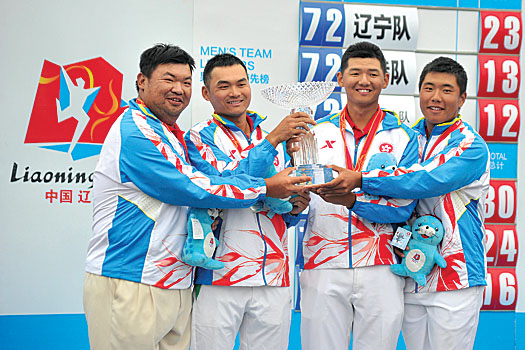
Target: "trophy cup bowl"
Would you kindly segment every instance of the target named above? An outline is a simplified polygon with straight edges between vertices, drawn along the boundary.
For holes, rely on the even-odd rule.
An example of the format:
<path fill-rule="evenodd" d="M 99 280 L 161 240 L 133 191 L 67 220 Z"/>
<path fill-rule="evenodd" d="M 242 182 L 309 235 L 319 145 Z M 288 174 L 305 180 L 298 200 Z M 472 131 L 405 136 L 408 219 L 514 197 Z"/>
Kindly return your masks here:
<path fill-rule="evenodd" d="M 336 85 L 335 82 L 316 81 L 314 82 L 302 82 L 273 86 L 260 90 L 263 97 L 280 107 L 291 110 L 291 113 L 298 112 L 304 112 L 313 118 L 313 107 L 322 102 L 331 94 Z M 326 165 L 319 164 L 318 150 L 315 135 L 309 131 L 304 135 L 299 143 L 299 150 L 292 155 L 294 164 L 297 168 L 295 172 L 296 176 L 304 175 L 312 177 L 311 183 L 316 184 L 328 182 L 333 179 L 332 169 L 326 167 Z"/>

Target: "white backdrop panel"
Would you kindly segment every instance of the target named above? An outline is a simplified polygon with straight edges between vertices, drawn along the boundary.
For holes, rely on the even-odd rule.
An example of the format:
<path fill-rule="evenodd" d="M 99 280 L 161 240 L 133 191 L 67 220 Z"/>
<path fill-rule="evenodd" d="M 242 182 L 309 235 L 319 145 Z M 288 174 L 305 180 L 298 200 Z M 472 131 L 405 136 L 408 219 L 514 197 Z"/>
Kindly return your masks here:
<path fill-rule="evenodd" d="M 270 131 L 289 111 L 276 107 L 261 96 L 260 90 L 269 86 L 297 82 L 298 21 L 299 0 L 288 1 L 272 0 L 260 2 L 255 6 L 253 2 L 238 0 L 219 1 L 207 0 L 195 0 L 194 5 L 194 34 L 193 49 L 198 68 L 194 78 L 194 97 L 192 103 L 193 123 L 203 120 L 213 112 L 212 105 L 201 97 L 201 88 L 203 84 L 200 80 L 201 73 L 207 61 L 221 50 L 234 54 L 244 61 L 247 66 L 252 90 L 252 98 L 250 109 L 256 111 L 264 116 L 268 116 L 268 120 L 263 124 L 263 129 Z M 217 17 L 218 12 L 224 15 Z M 224 9 L 228 9 L 226 14 Z"/>
<path fill-rule="evenodd" d="M 91 234 L 92 204 L 69 203 L 52 204 L 45 200 L 45 192 L 51 190 L 72 189 L 74 197 L 79 190 L 89 190 L 90 184 L 71 184 L 11 182 L 13 164 L 17 163 L 20 177 L 28 166 L 30 172 L 67 171 L 71 166 L 74 172 L 93 172 L 97 156 L 75 161 L 66 153 L 51 151 L 24 142 L 44 59 L 61 66 L 101 56 L 124 75 L 122 98 L 126 101 L 136 96 L 134 81 L 138 72 L 139 55 L 145 49 L 159 42 L 171 42 L 191 51 L 193 4 L 192 0 L 163 1 L 157 0 L 145 2 L 136 0 L 92 1 L 86 2 L 54 1 L 39 2 L 20 0 L 2 2 L 0 29 L 9 38 L 0 42 L 1 61 L 0 70 L 4 86 L 0 93 L 0 100 L 3 106 L 2 118 L 4 127 L 0 129 L 1 148 L 0 161 L 3 165 L 0 171 L 0 180 L 2 230 L 0 237 L 0 264 L 3 268 L 0 277 L 0 314 L 82 313 L 82 290 L 87 242 Z M 188 111 L 181 118 L 190 118 Z"/>
<path fill-rule="evenodd" d="M 456 50 L 456 38 L 457 16 L 457 11 L 449 10 L 442 10 L 418 9 L 419 23 L 419 34 L 417 48 L 419 50 L 442 51 L 451 51 Z M 435 30 L 438 28 L 444 28 L 444 30 Z"/>

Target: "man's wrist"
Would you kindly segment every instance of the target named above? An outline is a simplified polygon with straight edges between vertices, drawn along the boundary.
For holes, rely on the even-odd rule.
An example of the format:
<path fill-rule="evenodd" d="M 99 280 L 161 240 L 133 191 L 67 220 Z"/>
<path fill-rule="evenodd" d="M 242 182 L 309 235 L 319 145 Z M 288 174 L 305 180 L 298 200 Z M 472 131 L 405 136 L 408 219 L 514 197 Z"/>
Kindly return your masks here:
<path fill-rule="evenodd" d="M 278 140 L 272 136 L 272 134 L 271 133 L 266 136 L 266 140 L 271 144 L 272 144 L 273 147 L 276 148 L 280 142 L 278 142 Z"/>
<path fill-rule="evenodd" d="M 272 181 L 274 181 L 270 178 L 265 178 L 267 179 L 264 179 L 266 190 L 265 196 L 268 197 L 272 197 L 272 192 L 271 194 L 272 188 Z"/>
<path fill-rule="evenodd" d="M 356 195 L 354 193 L 350 193 L 349 196 L 349 198 L 346 204 L 346 206 L 348 210 L 352 210 L 354 205 L 355 205 L 356 199 Z"/>

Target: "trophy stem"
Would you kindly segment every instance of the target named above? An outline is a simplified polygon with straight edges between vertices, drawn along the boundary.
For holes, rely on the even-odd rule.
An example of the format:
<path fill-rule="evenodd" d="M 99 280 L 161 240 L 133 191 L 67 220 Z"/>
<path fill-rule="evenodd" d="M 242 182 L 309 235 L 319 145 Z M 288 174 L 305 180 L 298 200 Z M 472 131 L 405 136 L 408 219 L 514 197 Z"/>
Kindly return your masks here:
<path fill-rule="evenodd" d="M 308 133 L 302 137 L 302 139 L 298 143 L 300 149 L 293 154 L 294 165 L 298 166 L 308 164 L 317 164 L 318 161 L 316 140 L 312 132 L 308 131 Z M 308 105 L 303 107 L 297 107 L 292 109 L 290 113 L 302 112 L 308 114 L 312 119 L 314 111 Z"/>
<path fill-rule="evenodd" d="M 311 132 L 306 133 L 299 142 L 299 150 L 294 153 L 293 156 L 294 161 L 294 165 L 297 166 L 308 164 L 318 164 L 318 153 L 316 141 L 314 136 Z"/>

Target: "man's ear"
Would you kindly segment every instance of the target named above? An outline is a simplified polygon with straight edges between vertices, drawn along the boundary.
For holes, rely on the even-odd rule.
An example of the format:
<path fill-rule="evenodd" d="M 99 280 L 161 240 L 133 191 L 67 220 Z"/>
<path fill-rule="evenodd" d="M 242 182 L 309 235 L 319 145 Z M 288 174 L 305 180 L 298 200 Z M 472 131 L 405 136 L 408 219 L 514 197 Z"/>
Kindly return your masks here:
<path fill-rule="evenodd" d="M 458 104 L 459 108 L 461 108 L 465 102 L 467 95 L 465 91 L 464 93 L 460 95 L 459 99 L 459 103 Z"/>
<path fill-rule="evenodd" d="M 343 76 L 341 72 L 339 72 L 341 71 L 337 72 L 337 82 L 340 87 L 344 87 L 343 80 Z"/>
<path fill-rule="evenodd" d="M 388 86 L 390 77 L 389 73 L 385 73 L 384 78 L 385 82 L 383 86 L 383 90 L 384 89 Z"/>
<path fill-rule="evenodd" d="M 207 101 L 211 101 L 210 100 L 209 92 L 206 86 L 204 86 L 206 85 L 202 86 L 202 94 L 203 98 Z"/>
<path fill-rule="evenodd" d="M 145 82 L 147 78 L 141 71 L 137 76 L 137 84 L 139 88 L 139 91 L 144 89 Z"/>

